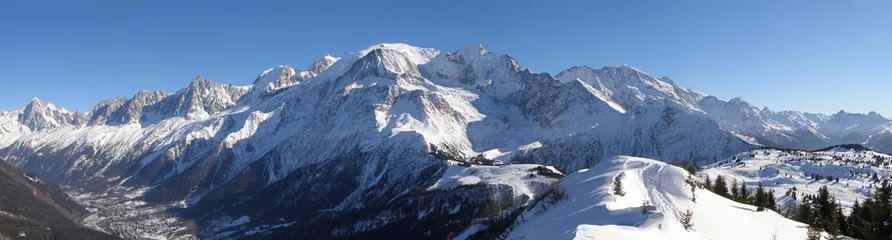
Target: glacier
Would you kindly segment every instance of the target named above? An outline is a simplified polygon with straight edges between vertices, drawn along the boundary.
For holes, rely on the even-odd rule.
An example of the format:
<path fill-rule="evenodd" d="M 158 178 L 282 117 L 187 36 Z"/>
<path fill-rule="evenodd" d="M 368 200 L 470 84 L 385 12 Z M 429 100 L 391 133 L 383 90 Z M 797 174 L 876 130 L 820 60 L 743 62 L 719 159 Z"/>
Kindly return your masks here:
<path fill-rule="evenodd" d="M 814 149 L 834 144 L 859 143 L 882 152 L 892 152 L 892 120 L 875 113 L 863 114 L 841 112 L 831 115 L 759 109 L 738 98 L 726 101 L 683 87 L 668 78 L 655 78 L 627 65 L 600 68 L 574 67 L 554 75 L 527 70 L 510 55 L 490 52 L 477 44 L 451 53 L 397 43 L 379 44 L 341 57 L 325 56 L 302 71 L 284 65 L 266 69 L 249 86 L 223 84 L 201 77 L 176 93 L 142 91 L 129 98 L 121 97 L 102 101 L 86 113 L 71 112 L 36 99 L 18 109 L 0 113 L 0 158 L 18 168 L 86 192 L 103 192 L 110 188 L 137 194 L 133 198 L 153 206 L 178 206 L 170 210 L 183 218 L 200 219 L 197 236 L 227 238 L 248 232 L 285 237 L 316 237 L 373 236 L 390 231 L 421 215 L 411 208 L 394 206 L 396 202 L 428 201 L 414 207 L 468 216 L 437 233 L 427 233 L 421 224 L 412 226 L 407 234 L 453 236 L 473 226 L 483 229 L 518 213 L 540 193 L 522 185 L 534 185 L 540 181 L 528 176 L 510 184 L 494 181 L 448 189 L 432 188 L 443 175 L 455 172 L 455 163 L 498 165 L 534 164 L 552 166 L 559 172 L 576 172 L 621 154 L 668 161 L 678 159 L 707 164 L 759 146 Z M 481 193 L 512 200 L 483 217 L 472 213 L 492 204 L 479 199 Z M 207 227 L 225 219 L 244 219 L 243 225 Z M 432 214 L 422 214 L 426 224 L 443 223 Z M 335 218 L 354 223 L 346 225 L 335 223 Z"/>

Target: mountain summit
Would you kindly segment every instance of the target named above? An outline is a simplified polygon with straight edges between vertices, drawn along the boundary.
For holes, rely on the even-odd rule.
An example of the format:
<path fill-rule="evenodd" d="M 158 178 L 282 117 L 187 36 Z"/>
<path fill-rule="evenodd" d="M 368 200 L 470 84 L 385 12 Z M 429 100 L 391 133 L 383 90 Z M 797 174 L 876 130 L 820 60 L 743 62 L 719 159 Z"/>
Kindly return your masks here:
<path fill-rule="evenodd" d="M 88 113 L 71 113 L 36 100 L 24 108 L 0 114 L 0 157 L 21 170 L 96 193 L 114 189 L 115 196 L 156 206 L 185 208 L 176 218 L 194 219 L 199 237 L 241 237 L 326 238 L 376 236 L 397 231 L 420 238 L 431 234 L 449 238 L 471 228 L 473 234 L 485 234 L 484 226 L 497 226 L 536 197 L 536 191 L 513 195 L 526 184 L 542 184 L 539 180 L 520 184 L 470 184 L 448 190 L 432 188 L 433 181 L 453 171 L 503 171 L 458 168 L 454 165 L 520 163 L 551 165 L 568 172 L 589 168 L 615 155 L 630 155 L 664 160 L 686 159 L 698 162 L 714 161 L 761 145 L 807 148 L 842 143 L 861 143 L 882 151 L 892 151 L 892 121 L 875 114 L 863 116 L 840 113 L 830 116 L 789 111 L 779 112 L 758 109 L 741 100 L 724 101 L 680 86 L 668 78 L 654 78 L 628 65 L 602 68 L 574 67 L 555 75 L 530 71 L 509 55 L 492 53 L 476 45 L 450 53 L 402 44 L 380 44 L 339 58 L 325 56 L 302 72 L 284 65 L 266 69 L 248 86 L 223 85 L 201 77 L 175 93 L 142 91 L 130 98 L 117 98 L 100 102 Z M 530 169 L 510 170 L 521 175 L 559 176 L 542 166 L 528 165 Z M 504 198 L 503 205 L 481 201 L 483 195 Z M 459 183 L 474 183 L 482 177 L 470 172 Z M 101 223 L 105 230 L 118 232 L 123 224 Z M 452 214 L 466 216 L 446 225 L 443 218 Z M 446 226 L 432 234 L 425 226 Z M 161 224 L 164 220 L 140 222 Z"/>

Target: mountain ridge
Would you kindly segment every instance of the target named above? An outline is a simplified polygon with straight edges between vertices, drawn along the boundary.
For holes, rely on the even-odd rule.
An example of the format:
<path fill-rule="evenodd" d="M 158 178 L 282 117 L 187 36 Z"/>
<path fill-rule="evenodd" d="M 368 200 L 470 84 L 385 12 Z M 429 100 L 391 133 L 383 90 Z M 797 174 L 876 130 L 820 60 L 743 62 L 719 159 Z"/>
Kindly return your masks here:
<path fill-rule="evenodd" d="M 632 67 L 582 68 L 555 76 L 526 69 L 508 54 L 495 54 L 476 44 L 452 53 L 400 44 L 380 44 L 336 59 L 327 55 L 303 72 L 284 65 L 263 71 L 249 87 L 221 84 L 199 77 L 188 86 L 174 93 L 141 91 L 131 98 L 118 98 L 98 103 L 94 110 L 76 116 L 72 124 L 42 124 L 47 128 L 32 129 L 17 117 L 25 111 L 12 111 L 0 116 L 0 159 L 52 180 L 81 187 L 87 191 L 115 187 L 149 204 L 172 204 L 182 208 L 205 228 L 196 234 L 205 237 L 257 228 L 274 235 L 280 218 L 290 222 L 296 216 L 319 220 L 289 225 L 289 231 L 316 236 L 312 231 L 339 215 L 350 215 L 363 220 L 365 214 L 394 210 L 386 202 L 436 196 L 430 191 L 411 192 L 429 187 L 430 182 L 446 172 L 448 161 L 483 163 L 526 163 L 552 165 L 568 172 L 590 167 L 615 155 L 632 155 L 664 160 L 685 159 L 706 163 L 764 144 L 803 138 L 803 144 L 824 144 L 824 132 L 849 142 L 865 138 L 882 140 L 885 135 L 871 131 L 887 126 L 881 121 L 858 122 L 864 118 L 840 116 L 839 125 L 788 127 L 822 117 L 803 114 L 765 114 L 739 99 L 726 102 L 680 86 L 667 78 L 653 78 Z M 531 202 L 529 197 L 512 196 L 512 204 L 499 207 L 492 217 L 506 217 Z M 517 187 L 498 185 L 465 189 L 480 194 L 499 194 Z M 341 237 L 362 234 L 384 227 L 352 229 L 327 225 Z M 219 225 L 227 219 L 247 219 L 240 226 Z M 446 194 L 442 197 L 483 208 L 473 199 L 452 199 Z M 407 220 L 409 215 L 397 214 L 383 222 Z M 856 122 L 860 128 L 839 127 Z M 475 220 L 463 219 L 459 226 Z"/>

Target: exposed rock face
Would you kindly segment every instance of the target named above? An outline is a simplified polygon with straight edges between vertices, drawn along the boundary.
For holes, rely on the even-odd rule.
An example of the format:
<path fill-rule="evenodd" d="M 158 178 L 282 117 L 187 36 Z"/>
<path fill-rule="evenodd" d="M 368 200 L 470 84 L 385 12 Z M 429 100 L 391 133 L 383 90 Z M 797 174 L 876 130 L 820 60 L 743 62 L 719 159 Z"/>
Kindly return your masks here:
<path fill-rule="evenodd" d="M 428 189 L 450 169 L 449 160 L 483 163 L 531 163 L 552 165 L 569 172 L 592 166 L 605 159 L 622 154 L 666 160 L 687 159 L 703 162 L 726 157 L 759 144 L 784 143 L 800 139 L 802 147 L 815 141 L 790 124 L 810 125 L 815 139 L 857 139 L 886 125 L 878 115 L 851 117 L 760 111 L 739 100 L 725 102 L 679 86 L 667 78 L 655 79 L 634 68 L 622 66 L 599 69 L 576 67 L 554 76 L 525 69 L 509 55 L 491 53 L 476 45 L 451 53 L 399 44 L 382 44 L 339 58 L 326 56 L 302 72 L 284 65 L 266 70 L 248 87 L 221 84 L 199 77 L 187 87 L 174 93 L 142 91 L 130 99 L 118 98 L 101 102 L 90 112 L 82 114 L 34 105 L 42 114 L 25 108 L 0 115 L 0 158 L 21 169 L 61 182 L 85 186 L 149 188 L 143 198 L 151 203 L 182 202 L 188 217 L 199 219 L 200 235 L 223 237 L 268 236 L 326 238 L 383 234 L 398 228 L 423 237 L 422 225 L 450 225 L 436 236 L 454 236 L 482 218 L 478 216 L 445 220 L 452 210 L 442 206 L 460 206 L 455 214 L 471 216 L 485 208 L 493 219 L 506 218 L 530 202 L 541 190 L 531 190 L 525 195 L 506 195 L 522 187 L 493 183 L 435 191 Z M 485 194 L 507 202 L 496 207 L 479 200 Z M 241 218 L 240 225 L 221 225 Z M 857 124 L 859 131 L 841 127 Z M 393 203 L 415 206 L 407 209 Z M 297 235 L 281 236 L 286 231 Z"/>

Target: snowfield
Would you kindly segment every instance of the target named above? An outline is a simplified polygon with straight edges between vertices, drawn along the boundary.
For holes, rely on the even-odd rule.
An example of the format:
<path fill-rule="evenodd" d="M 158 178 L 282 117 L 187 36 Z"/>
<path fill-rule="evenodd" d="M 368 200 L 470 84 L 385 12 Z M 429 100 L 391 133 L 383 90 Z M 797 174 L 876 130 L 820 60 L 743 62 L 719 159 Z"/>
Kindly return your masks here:
<path fill-rule="evenodd" d="M 492 53 L 477 44 L 451 53 L 403 44 L 380 44 L 340 57 L 325 56 L 302 70 L 283 65 L 264 70 L 254 81 L 241 86 L 219 83 L 200 77 L 176 92 L 142 92 L 98 102 L 90 112 L 70 112 L 35 98 L 24 107 L 0 113 L 0 158 L 25 172 L 84 191 L 72 194 L 96 211 L 84 224 L 131 238 L 225 238 L 250 237 L 318 239 L 392 235 L 441 238 L 460 236 L 487 238 L 536 199 L 561 170 L 586 175 L 611 173 L 615 176 L 569 177 L 564 183 L 577 196 L 553 208 L 528 210 L 522 220 L 547 219 L 545 227 L 563 212 L 561 236 L 603 236 L 607 234 L 635 237 L 666 233 L 670 236 L 734 239 L 735 230 L 706 230 L 711 213 L 701 213 L 702 207 L 747 221 L 774 216 L 767 213 L 747 213 L 748 206 L 722 202 L 704 191 L 700 204 L 687 203 L 685 188 L 672 168 L 645 161 L 611 156 L 631 155 L 666 161 L 679 159 L 708 164 L 763 145 L 807 149 L 841 143 L 856 143 L 892 153 L 892 120 L 875 113 L 863 114 L 841 112 L 831 115 L 759 109 L 737 98 L 726 101 L 683 87 L 666 77 L 656 78 L 627 65 L 599 68 L 573 67 L 555 75 L 532 72 L 508 54 Z M 749 158 L 747 165 L 718 165 L 704 174 L 729 174 L 753 184 L 757 179 L 785 194 L 784 183 L 799 187 L 802 195 L 826 183 L 846 202 L 866 196 L 867 174 L 887 172 L 843 162 L 792 163 L 763 169 L 780 155 Z M 621 173 L 630 194 L 617 199 L 607 194 L 605 182 Z M 696 211 L 694 232 L 682 231 L 673 223 L 686 208 Z M 832 183 L 785 176 L 801 173 L 852 177 Z M 634 213 L 642 200 L 654 202 L 653 212 L 645 216 Z M 532 238 L 548 236 L 518 228 L 515 234 Z M 777 231 L 779 236 L 792 236 L 789 229 Z M 171 208 L 183 208 L 182 215 L 171 214 Z M 758 224 L 784 225 L 761 219 Z M 628 159 L 623 167 L 609 164 Z M 634 234 L 626 229 L 648 229 Z M 478 208 L 489 210 L 482 217 Z"/>
<path fill-rule="evenodd" d="M 746 183 L 749 187 L 754 188 L 760 180 L 766 189 L 774 190 L 779 208 L 782 210 L 797 202 L 793 197 L 794 193 L 798 197 L 815 194 L 820 187 L 827 186 L 829 191 L 839 200 L 847 213 L 855 200 L 863 201 L 868 198 L 878 182 L 873 179 L 873 174 L 877 175 L 878 179 L 887 178 L 892 174 L 892 169 L 888 164 L 892 156 L 867 150 L 859 150 L 838 147 L 823 151 L 790 151 L 771 149 L 755 150 L 742 153 L 737 156 L 740 162 L 729 160 L 706 166 L 697 175 L 703 180 L 707 175 L 712 179 L 719 175 L 725 176 L 729 185 L 733 179 Z M 833 180 L 817 180 L 810 178 L 814 175 L 833 178 Z M 878 159 L 885 164 L 874 165 Z"/>
<path fill-rule="evenodd" d="M 695 190 L 696 202 L 692 201 L 691 187 L 684 182 L 689 174 L 684 170 L 659 161 L 641 158 L 620 156 L 610 159 L 591 168 L 571 174 L 561 180 L 569 198 L 552 206 L 544 206 L 544 211 L 528 211 L 519 219 L 516 227 L 511 233 L 509 239 L 771 239 L 776 233 L 777 239 L 805 239 L 807 225 L 786 218 L 772 211 L 755 212 L 756 207 L 735 202 L 703 189 Z M 693 227 L 689 232 L 679 222 L 683 212 L 689 209 L 693 212 Z M 619 179 L 624 187 L 625 196 L 614 195 L 611 187 L 613 179 Z M 640 210 L 643 201 L 649 202 L 651 206 L 645 215 Z"/>
<path fill-rule="evenodd" d="M 541 193 L 544 186 L 551 183 L 556 180 L 551 178 L 535 177 L 531 177 L 537 168 L 544 168 L 559 176 L 562 173 L 553 167 L 530 164 L 518 164 L 495 166 L 474 165 L 466 166 L 461 166 L 459 162 L 453 161 L 448 161 L 449 166 L 444 174 L 435 184 L 428 188 L 428 190 L 446 189 L 447 190 L 462 185 L 473 185 L 477 184 L 498 185 L 510 186 L 515 191 L 515 197 L 522 195 L 526 195 L 531 199 L 536 197 L 537 193 Z"/>

